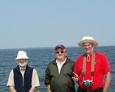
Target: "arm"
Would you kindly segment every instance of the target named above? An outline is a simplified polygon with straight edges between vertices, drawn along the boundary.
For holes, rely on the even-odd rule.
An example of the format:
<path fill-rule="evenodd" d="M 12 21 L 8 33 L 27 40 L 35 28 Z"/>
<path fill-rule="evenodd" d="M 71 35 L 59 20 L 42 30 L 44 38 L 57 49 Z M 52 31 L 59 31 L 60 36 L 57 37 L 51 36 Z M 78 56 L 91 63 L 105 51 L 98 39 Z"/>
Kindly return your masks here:
<path fill-rule="evenodd" d="M 47 67 L 45 71 L 45 84 L 47 87 L 48 92 L 51 92 L 50 83 L 50 78 L 51 80 L 50 75 L 50 71 L 48 67 Z"/>
<path fill-rule="evenodd" d="M 31 83 L 32 86 L 29 91 L 30 92 L 36 92 L 38 86 L 40 86 L 39 78 L 37 73 L 36 69 L 33 69 L 32 78 L 32 85 Z"/>
<path fill-rule="evenodd" d="M 105 76 L 105 84 L 103 90 L 103 92 L 108 92 L 108 89 L 110 85 L 111 81 L 111 75 L 109 71 Z"/>
<path fill-rule="evenodd" d="M 108 58 L 104 55 L 102 57 L 102 63 L 103 67 L 102 65 L 103 69 L 103 73 L 105 74 L 105 78 L 104 83 L 103 92 L 108 92 L 109 87 L 111 82 L 111 75 L 110 70 L 111 72 L 110 67 L 110 66 Z"/>
<path fill-rule="evenodd" d="M 10 91 L 11 92 L 16 92 L 16 90 L 14 86 L 14 80 L 13 76 L 14 76 L 13 70 L 12 69 L 9 75 L 7 85 Z"/>
<path fill-rule="evenodd" d="M 51 92 L 50 85 L 47 85 L 47 88 L 48 92 Z"/>
<path fill-rule="evenodd" d="M 73 72 L 73 78 L 72 76 L 73 80 L 75 80 L 77 83 L 79 80 L 79 72 L 82 66 L 80 62 L 81 62 L 81 56 L 79 56 L 76 60 L 74 65 Z"/>

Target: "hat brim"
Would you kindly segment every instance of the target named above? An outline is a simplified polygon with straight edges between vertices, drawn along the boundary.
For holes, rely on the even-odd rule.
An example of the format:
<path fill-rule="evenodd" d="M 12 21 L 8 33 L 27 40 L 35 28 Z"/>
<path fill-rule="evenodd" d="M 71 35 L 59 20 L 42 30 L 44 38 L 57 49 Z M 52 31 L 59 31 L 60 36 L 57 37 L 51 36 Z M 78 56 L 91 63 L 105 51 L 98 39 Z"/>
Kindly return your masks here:
<path fill-rule="evenodd" d="M 83 44 L 87 42 L 88 43 L 94 44 L 93 45 L 95 48 L 98 44 L 96 41 L 92 40 L 84 40 L 79 42 L 79 46 L 83 47 Z"/>
<path fill-rule="evenodd" d="M 16 58 L 16 60 L 23 59 L 28 60 L 30 58 L 28 57 L 24 58 L 20 57 L 22 58 L 18 57 L 20 58 Z"/>

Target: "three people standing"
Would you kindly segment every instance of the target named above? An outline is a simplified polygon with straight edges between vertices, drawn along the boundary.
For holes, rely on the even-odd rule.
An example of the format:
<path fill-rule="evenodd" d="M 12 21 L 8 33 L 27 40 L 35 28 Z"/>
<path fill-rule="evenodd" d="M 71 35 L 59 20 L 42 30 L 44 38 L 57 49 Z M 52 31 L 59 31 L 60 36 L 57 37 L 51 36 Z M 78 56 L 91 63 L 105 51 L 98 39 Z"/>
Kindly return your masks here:
<path fill-rule="evenodd" d="M 88 36 L 84 37 L 83 37 L 79 43 L 79 46 L 83 49 L 84 53 L 82 54 L 77 58 L 75 63 L 70 59 L 68 58 L 67 54 L 67 50 L 65 46 L 61 44 L 56 46 L 54 49 L 55 59 L 48 64 L 46 69 L 45 72 L 45 83 L 49 92 L 75 92 L 75 89 L 74 80 L 78 83 L 79 87 L 78 86 L 77 92 L 108 92 L 108 89 L 110 85 L 111 79 L 110 67 L 108 59 L 104 54 L 100 52 L 94 51 L 94 49 L 98 44 L 96 40 L 92 37 Z M 27 55 L 25 51 L 19 51 L 16 58 L 18 66 L 11 70 L 11 71 L 9 75 L 7 86 L 8 86 L 10 91 L 13 92 L 35 92 L 37 87 L 40 86 L 39 80 L 38 77 L 37 72 L 34 68 L 30 67 L 29 68 L 28 61 L 29 57 Z"/>

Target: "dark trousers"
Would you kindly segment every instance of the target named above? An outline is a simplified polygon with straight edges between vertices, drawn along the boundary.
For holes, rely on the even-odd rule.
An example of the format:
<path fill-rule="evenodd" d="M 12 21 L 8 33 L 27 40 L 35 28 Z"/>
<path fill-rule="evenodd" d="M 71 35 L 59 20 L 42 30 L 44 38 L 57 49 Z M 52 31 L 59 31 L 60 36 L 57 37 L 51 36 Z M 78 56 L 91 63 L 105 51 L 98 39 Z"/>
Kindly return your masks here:
<path fill-rule="evenodd" d="M 78 87 L 77 92 L 103 92 L 103 88 L 93 89 L 95 90 L 90 90 L 84 89 L 80 87 Z"/>

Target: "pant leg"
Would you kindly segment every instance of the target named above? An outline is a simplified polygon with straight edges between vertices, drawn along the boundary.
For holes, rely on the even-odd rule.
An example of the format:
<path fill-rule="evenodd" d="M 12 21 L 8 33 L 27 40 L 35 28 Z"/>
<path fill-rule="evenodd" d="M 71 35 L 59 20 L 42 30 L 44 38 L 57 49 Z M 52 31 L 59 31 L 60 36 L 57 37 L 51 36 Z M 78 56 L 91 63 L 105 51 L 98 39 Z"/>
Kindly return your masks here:
<path fill-rule="evenodd" d="M 77 92 L 87 92 L 87 91 L 80 87 L 78 87 Z"/>
<path fill-rule="evenodd" d="M 103 88 L 100 88 L 96 90 L 89 90 L 86 92 L 103 92 Z"/>
<path fill-rule="evenodd" d="M 103 92 L 103 88 L 100 88 L 96 90 L 86 90 L 80 87 L 78 87 L 77 92 Z"/>

